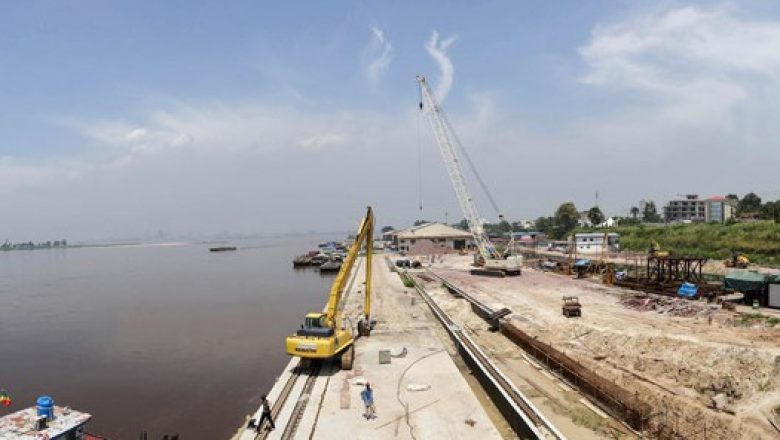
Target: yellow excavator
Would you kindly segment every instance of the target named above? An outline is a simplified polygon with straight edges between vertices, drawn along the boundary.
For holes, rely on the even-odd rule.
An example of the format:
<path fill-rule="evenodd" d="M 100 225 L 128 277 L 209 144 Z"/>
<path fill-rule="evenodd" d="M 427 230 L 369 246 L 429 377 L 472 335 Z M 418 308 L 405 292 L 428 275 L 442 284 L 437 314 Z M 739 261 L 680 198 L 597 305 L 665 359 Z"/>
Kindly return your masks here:
<path fill-rule="evenodd" d="M 361 221 L 356 237 L 331 287 L 327 305 L 324 313 L 310 313 L 305 316 L 305 321 L 296 333 L 286 338 L 286 350 L 288 354 L 306 359 L 324 359 L 339 358 L 342 369 L 351 370 L 354 358 L 354 344 L 355 338 L 350 327 L 345 326 L 342 320 L 340 305 L 344 290 L 357 258 L 365 244 L 365 293 L 364 315 L 357 323 L 358 336 L 369 336 L 373 325 L 370 318 L 371 268 L 373 245 L 374 217 L 371 207 L 368 207 L 365 218 Z"/>
<path fill-rule="evenodd" d="M 750 263 L 748 256 L 742 253 L 738 252 L 733 252 L 731 258 L 724 260 L 725 267 L 732 268 L 747 268 Z"/>
<path fill-rule="evenodd" d="M 651 240 L 650 246 L 648 250 L 648 255 L 651 257 L 670 257 L 670 252 L 661 250 L 660 244 L 655 240 Z"/>

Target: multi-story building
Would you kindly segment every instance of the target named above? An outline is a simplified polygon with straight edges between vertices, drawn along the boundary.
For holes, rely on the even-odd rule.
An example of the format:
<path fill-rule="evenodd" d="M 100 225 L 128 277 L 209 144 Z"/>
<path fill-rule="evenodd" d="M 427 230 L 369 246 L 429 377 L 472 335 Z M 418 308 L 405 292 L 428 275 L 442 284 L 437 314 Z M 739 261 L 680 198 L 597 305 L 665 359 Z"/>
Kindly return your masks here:
<path fill-rule="evenodd" d="M 704 200 L 705 210 L 705 221 L 709 222 L 713 221 L 720 222 L 724 222 L 734 217 L 736 209 L 735 202 L 732 200 L 722 196 L 714 196 Z"/>
<path fill-rule="evenodd" d="M 685 199 L 671 200 L 664 208 L 664 220 L 667 222 L 710 222 L 710 221 L 723 222 L 734 216 L 736 208 L 734 201 L 721 196 L 713 196 L 707 199 L 699 199 L 698 194 L 690 194 L 685 196 Z"/>
<path fill-rule="evenodd" d="M 699 199 L 697 194 L 687 194 L 684 199 L 670 200 L 664 208 L 664 220 L 667 222 L 690 222 L 705 221 L 706 213 L 705 201 Z"/>

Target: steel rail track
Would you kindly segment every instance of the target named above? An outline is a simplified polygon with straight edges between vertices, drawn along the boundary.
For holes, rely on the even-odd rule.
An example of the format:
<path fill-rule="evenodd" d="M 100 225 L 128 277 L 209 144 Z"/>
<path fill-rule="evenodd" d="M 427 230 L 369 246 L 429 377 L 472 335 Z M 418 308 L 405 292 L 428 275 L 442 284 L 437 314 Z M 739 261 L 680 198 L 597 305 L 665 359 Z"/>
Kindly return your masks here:
<path fill-rule="evenodd" d="M 281 437 L 283 439 L 289 439 L 293 438 L 296 432 L 307 406 L 312 390 L 322 368 L 323 361 L 317 361 L 312 363 L 309 369 L 309 374 L 296 404 Z"/>
<path fill-rule="evenodd" d="M 308 370 L 308 375 L 300 396 L 286 425 L 281 438 L 288 439 L 293 437 L 297 429 L 308 402 L 308 398 L 304 399 L 302 397 L 306 394 L 310 394 L 322 367 L 323 362 L 319 360 L 312 360 L 308 363 L 301 359 L 292 372 L 272 407 L 272 418 L 276 421 L 279 414 L 284 407 L 298 379 Z M 356 277 L 364 259 L 358 259 L 355 268 L 351 274 L 350 281 L 344 292 L 339 308 L 343 309 L 346 299 L 351 291 Z M 265 440 L 270 434 L 268 422 L 264 422 L 262 426 L 258 427 L 258 432 L 254 439 L 257 440 Z"/>
<path fill-rule="evenodd" d="M 287 380 L 280 394 L 272 406 L 271 414 L 273 420 L 276 420 L 279 414 L 283 408 L 292 390 L 301 374 L 304 367 L 300 361 L 294 368 L 290 376 Z M 257 427 L 257 434 L 254 438 L 257 440 L 262 440 L 267 438 L 270 432 L 268 428 L 270 424 L 266 421 L 261 425 Z"/>
<path fill-rule="evenodd" d="M 466 361 L 475 367 L 475 372 L 480 374 L 481 381 L 489 391 L 494 391 L 490 395 L 514 430 L 523 438 L 545 439 L 550 437 L 562 440 L 566 438 L 512 383 L 478 346 L 438 305 L 421 286 L 419 282 L 415 282 L 415 288 L 429 307 L 437 319 L 441 322 L 456 344 Z"/>

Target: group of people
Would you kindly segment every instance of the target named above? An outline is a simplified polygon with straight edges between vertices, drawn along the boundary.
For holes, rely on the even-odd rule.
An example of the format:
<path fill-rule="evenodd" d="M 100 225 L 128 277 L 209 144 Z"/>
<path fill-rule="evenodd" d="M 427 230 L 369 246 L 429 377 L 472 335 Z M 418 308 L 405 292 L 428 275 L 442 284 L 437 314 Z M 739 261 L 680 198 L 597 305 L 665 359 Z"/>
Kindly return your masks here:
<path fill-rule="evenodd" d="M 258 433 L 262 430 L 263 423 L 267 420 L 269 423 L 269 431 L 274 430 L 275 426 L 272 416 L 271 406 L 265 394 L 261 396 L 262 404 L 262 411 L 260 420 L 250 419 L 249 426 L 255 428 Z M 372 420 L 376 418 L 376 408 L 374 403 L 373 390 L 369 382 L 366 382 L 365 386 L 360 395 L 364 405 L 365 409 L 363 416 L 366 420 Z"/>

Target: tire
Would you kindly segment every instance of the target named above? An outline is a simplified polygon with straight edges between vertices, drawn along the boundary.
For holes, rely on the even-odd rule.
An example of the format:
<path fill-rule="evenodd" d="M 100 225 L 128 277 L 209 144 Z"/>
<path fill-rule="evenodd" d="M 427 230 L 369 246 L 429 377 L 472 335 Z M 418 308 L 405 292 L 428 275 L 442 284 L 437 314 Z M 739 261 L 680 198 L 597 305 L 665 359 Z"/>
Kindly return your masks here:
<path fill-rule="evenodd" d="M 342 354 L 340 357 L 341 369 L 344 370 L 352 370 L 354 358 L 354 345 L 350 345 Z"/>

